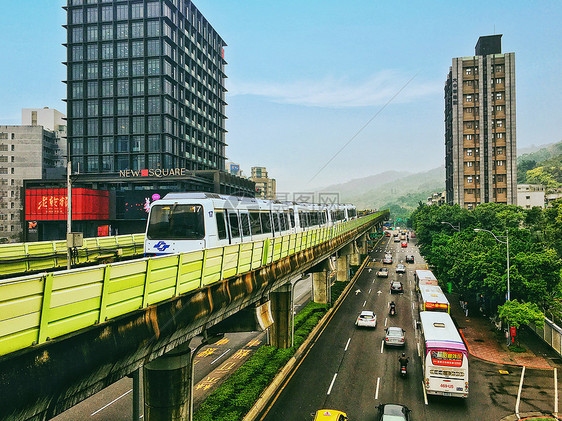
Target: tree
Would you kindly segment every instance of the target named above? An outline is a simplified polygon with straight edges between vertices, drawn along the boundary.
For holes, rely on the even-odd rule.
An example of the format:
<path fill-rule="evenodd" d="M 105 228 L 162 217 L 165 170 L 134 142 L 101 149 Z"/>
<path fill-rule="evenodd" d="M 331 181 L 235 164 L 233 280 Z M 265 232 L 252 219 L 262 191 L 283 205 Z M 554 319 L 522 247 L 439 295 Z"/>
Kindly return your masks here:
<path fill-rule="evenodd" d="M 508 325 L 513 326 L 519 329 L 522 324 L 534 324 L 538 327 L 544 326 L 544 315 L 535 303 L 520 303 L 516 300 L 512 300 L 507 302 L 501 306 L 498 307 L 500 318 L 508 323 Z M 520 346 L 519 339 L 519 334 L 516 337 L 518 347 Z"/>
<path fill-rule="evenodd" d="M 510 325 L 518 328 L 523 324 L 534 324 L 541 328 L 544 324 L 544 315 L 535 303 L 519 303 L 516 299 L 508 302 L 498 307 L 499 313 L 499 317 Z"/>

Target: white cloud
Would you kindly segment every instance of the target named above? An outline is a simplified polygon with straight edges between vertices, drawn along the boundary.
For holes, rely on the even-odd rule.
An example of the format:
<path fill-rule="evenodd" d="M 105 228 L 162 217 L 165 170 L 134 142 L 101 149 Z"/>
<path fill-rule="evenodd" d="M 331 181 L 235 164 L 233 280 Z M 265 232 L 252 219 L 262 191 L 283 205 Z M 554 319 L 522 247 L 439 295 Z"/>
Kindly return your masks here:
<path fill-rule="evenodd" d="M 230 79 L 231 85 L 227 87 L 231 96 L 247 95 L 264 97 L 273 102 L 314 107 L 339 108 L 372 106 L 384 104 L 398 92 L 414 76 L 390 70 L 386 70 L 375 74 L 363 81 L 352 81 L 347 78 L 337 78 L 329 77 L 319 80 L 304 80 L 284 83 L 264 82 L 238 82 Z M 442 94 L 443 88 L 443 82 L 423 82 L 419 76 L 412 80 L 394 101 L 402 103 L 415 101 L 428 96 Z"/>

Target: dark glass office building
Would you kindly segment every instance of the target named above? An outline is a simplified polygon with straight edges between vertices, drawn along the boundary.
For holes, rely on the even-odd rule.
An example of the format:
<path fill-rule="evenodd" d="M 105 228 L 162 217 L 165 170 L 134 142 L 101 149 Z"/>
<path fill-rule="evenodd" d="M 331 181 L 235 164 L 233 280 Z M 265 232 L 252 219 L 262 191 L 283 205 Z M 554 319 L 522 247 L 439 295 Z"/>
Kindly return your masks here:
<path fill-rule="evenodd" d="M 120 171 L 151 169 L 219 170 L 224 168 L 225 158 L 225 64 L 223 48 L 226 44 L 193 4 L 186 0 L 113 0 L 69 0 L 68 7 L 67 80 L 68 116 L 68 134 L 73 173 L 112 173 L 119 177 Z"/>
<path fill-rule="evenodd" d="M 224 48 L 226 44 L 190 0 L 68 0 L 67 11 L 67 134 L 73 181 L 76 186 L 110 191 L 111 225 L 120 227 L 120 233 L 137 232 L 145 223 L 141 215 L 134 217 L 136 224 L 119 223 L 122 213 L 133 203 L 143 203 L 147 197 L 161 197 L 169 191 L 199 191 L 254 196 L 256 187 L 253 182 L 225 172 L 225 69 Z"/>

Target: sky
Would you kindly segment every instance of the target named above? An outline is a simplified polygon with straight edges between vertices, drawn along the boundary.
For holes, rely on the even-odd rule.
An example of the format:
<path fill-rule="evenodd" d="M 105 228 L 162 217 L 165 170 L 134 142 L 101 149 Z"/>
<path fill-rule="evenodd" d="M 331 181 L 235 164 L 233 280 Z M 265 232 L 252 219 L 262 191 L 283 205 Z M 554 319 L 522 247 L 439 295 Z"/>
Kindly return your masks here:
<path fill-rule="evenodd" d="M 227 82 L 227 156 L 249 175 L 251 166 L 266 166 L 271 177 L 276 178 L 278 192 L 306 191 L 391 170 L 414 172 L 429 170 L 444 164 L 444 83 L 453 57 L 472 56 L 479 36 L 502 33 L 502 52 L 515 52 L 517 107 L 517 148 L 562 141 L 562 24 L 562 1 L 476 1 L 469 2 L 356 0 L 345 2 L 330 0 L 269 1 L 265 0 L 193 0 L 195 4 L 228 45 L 225 50 Z M 0 16 L 1 57 L 0 74 L 0 124 L 21 124 L 21 109 L 47 106 L 66 113 L 65 65 L 65 13 L 62 0 L 0 0 L 3 12 Z"/>

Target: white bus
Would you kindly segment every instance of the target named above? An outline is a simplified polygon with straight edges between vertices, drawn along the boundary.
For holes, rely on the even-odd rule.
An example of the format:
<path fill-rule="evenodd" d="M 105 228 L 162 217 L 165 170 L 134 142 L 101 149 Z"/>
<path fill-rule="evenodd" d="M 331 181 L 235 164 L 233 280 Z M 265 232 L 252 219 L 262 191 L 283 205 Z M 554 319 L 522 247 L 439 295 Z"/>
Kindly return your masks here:
<path fill-rule="evenodd" d="M 450 312 L 450 305 L 445 295 L 439 286 L 431 285 L 419 285 L 420 305 L 420 311 L 433 311 Z"/>
<path fill-rule="evenodd" d="M 422 335 L 422 366 L 424 374 L 424 386 L 427 394 L 467 398 L 469 390 L 469 378 L 468 355 L 467 350 L 449 314 L 441 312 L 423 311 L 420 315 Z"/>
<path fill-rule="evenodd" d="M 433 285 L 437 286 L 438 282 L 436 278 L 433 273 L 429 270 L 416 270 L 414 274 L 414 277 L 416 288 L 419 288 L 420 285 Z"/>

